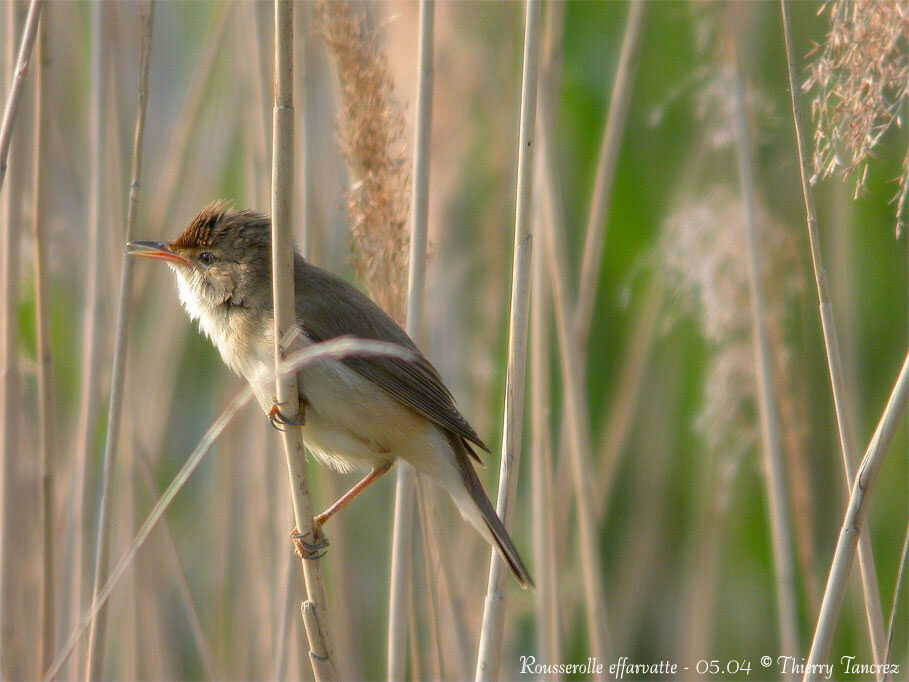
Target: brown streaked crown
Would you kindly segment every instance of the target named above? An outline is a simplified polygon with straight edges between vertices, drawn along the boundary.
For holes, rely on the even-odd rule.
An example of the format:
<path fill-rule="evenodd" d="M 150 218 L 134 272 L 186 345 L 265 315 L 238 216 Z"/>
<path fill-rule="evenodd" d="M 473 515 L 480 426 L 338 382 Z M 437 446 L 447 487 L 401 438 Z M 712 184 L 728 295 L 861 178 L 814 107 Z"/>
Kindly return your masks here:
<path fill-rule="evenodd" d="M 229 201 L 217 200 L 203 208 L 192 220 L 186 228 L 177 238 L 170 242 L 171 247 L 184 249 L 210 246 L 213 228 L 221 222 L 227 214 L 234 212 L 233 206 Z"/>

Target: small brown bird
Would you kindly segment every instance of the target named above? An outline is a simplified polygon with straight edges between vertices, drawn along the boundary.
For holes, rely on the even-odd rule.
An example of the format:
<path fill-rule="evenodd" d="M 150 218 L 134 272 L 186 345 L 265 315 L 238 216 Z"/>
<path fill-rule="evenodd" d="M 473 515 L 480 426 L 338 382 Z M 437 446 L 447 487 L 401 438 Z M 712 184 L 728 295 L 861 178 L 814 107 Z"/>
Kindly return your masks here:
<path fill-rule="evenodd" d="M 496 546 L 523 588 L 534 586 L 519 554 L 478 480 L 471 459 L 481 462 L 474 448 L 490 451 L 455 406 L 453 398 L 432 364 L 421 354 L 407 334 L 369 298 L 344 280 L 315 266 L 296 253 L 294 267 L 296 325 L 304 343 L 315 343 L 346 335 L 398 344 L 413 353 L 411 361 L 394 357 L 354 357 L 320 360 L 298 371 L 302 432 L 305 444 L 318 460 L 343 472 L 365 467 L 371 472 L 347 494 L 315 519 L 318 526 L 401 459 L 448 491 L 460 511 L 492 546 Z M 227 366 L 249 382 L 262 408 L 271 419 L 283 421 L 274 404 L 274 335 L 271 276 L 271 230 L 269 217 L 249 210 L 236 210 L 217 202 L 202 210 L 177 239 L 166 243 L 135 241 L 126 245 L 128 254 L 164 260 L 176 274 L 180 299 L 191 318 L 199 321 L 200 328 L 214 342 Z"/>

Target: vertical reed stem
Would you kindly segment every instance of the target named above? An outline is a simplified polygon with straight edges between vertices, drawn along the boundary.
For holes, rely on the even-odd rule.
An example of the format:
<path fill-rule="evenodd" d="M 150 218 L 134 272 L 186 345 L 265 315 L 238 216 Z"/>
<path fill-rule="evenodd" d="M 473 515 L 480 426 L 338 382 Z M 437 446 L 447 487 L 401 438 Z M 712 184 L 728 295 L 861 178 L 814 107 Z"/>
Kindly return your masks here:
<path fill-rule="evenodd" d="M 275 55 L 271 207 L 272 219 L 272 267 L 275 337 L 276 397 L 292 415 L 299 413 L 299 397 L 295 371 L 280 373 L 280 367 L 287 347 L 296 335 L 294 276 L 294 247 L 292 214 L 294 185 L 293 30 L 293 3 L 289 0 L 274 0 Z M 303 613 L 310 649 L 310 659 L 316 681 L 338 678 L 326 606 L 326 594 L 321 561 L 301 559 L 307 595 Z M 292 498 L 295 524 L 298 532 L 315 538 L 311 500 L 305 465 L 305 455 L 301 428 L 286 428 L 282 433 Z"/>
<path fill-rule="evenodd" d="M 605 128 L 602 137 L 586 233 L 575 318 L 575 324 L 580 345 L 586 347 L 599 281 L 607 222 L 607 212 L 611 202 L 613 186 L 630 99 L 631 88 L 636 70 L 646 4 L 645 0 L 633 0 L 629 10 L 619 61 L 616 71 Z"/>
<path fill-rule="evenodd" d="M 50 663 L 54 641 L 54 610 L 56 602 L 54 591 L 53 530 L 54 526 L 53 469 L 51 458 L 54 446 L 54 390 L 49 325 L 46 223 L 44 214 L 47 198 L 46 171 L 48 164 L 46 137 L 48 65 L 47 55 L 48 25 L 48 13 L 45 12 L 40 24 L 36 58 L 35 121 L 33 161 L 34 223 L 33 221 L 38 413 L 39 426 L 38 441 L 40 482 L 39 486 L 41 539 L 40 634 L 37 661 L 39 678 Z"/>
<path fill-rule="evenodd" d="M 120 288 L 117 310 L 117 318 L 108 415 L 108 427 L 104 451 L 102 484 L 95 559 L 93 601 L 97 601 L 101 589 L 106 582 L 109 572 L 109 559 L 114 470 L 116 456 L 119 443 L 129 330 L 130 305 L 133 279 L 133 259 L 123 255 Z M 154 0 L 141 7 L 141 44 L 137 110 L 132 155 L 131 181 L 129 191 L 124 242 L 131 241 L 136 223 L 142 164 L 142 147 L 147 106 L 149 65 L 154 15 Z M 107 609 L 100 609 L 91 623 L 85 676 L 88 681 L 102 678 L 105 648 Z"/>
<path fill-rule="evenodd" d="M 98 380 L 101 350 L 100 318 L 102 309 L 100 284 L 102 275 L 101 221 L 102 181 L 104 157 L 104 106 L 103 99 L 105 75 L 104 3 L 96 2 L 91 5 L 89 88 L 89 147 L 87 237 L 86 262 L 87 266 L 82 340 L 81 377 L 73 491 L 73 541 L 71 597 L 71 618 L 74 623 L 81 613 L 83 601 L 83 575 L 89 555 L 91 483 L 89 461 L 94 455 L 98 408 Z M 76 678 L 79 672 L 71 671 L 70 676 Z M 74 664 L 77 668 L 80 662 L 74 659 Z"/>
<path fill-rule="evenodd" d="M 518 136 L 518 160 L 510 315 L 503 431 L 496 512 L 507 527 L 517 488 L 523 426 L 527 339 L 528 332 L 533 236 L 531 229 L 531 196 L 535 148 L 541 5 L 538 0 L 527 0 L 525 4 L 525 26 L 520 118 Z M 476 682 L 498 678 L 503 640 L 505 605 L 504 575 L 502 561 L 494 548 L 490 554 L 490 566 L 475 676 Z"/>
<path fill-rule="evenodd" d="M 542 107 L 540 127 L 543 169 L 543 196 L 548 215 L 544 225 L 546 252 L 555 312 L 560 361 L 565 393 L 565 421 L 576 501 L 580 555 L 590 650 L 590 654 L 601 660 L 608 660 L 610 647 L 602 574 L 599 560 L 598 539 L 591 487 L 591 477 L 594 472 L 591 457 L 589 418 L 584 403 L 584 373 L 572 326 L 574 318 L 570 301 L 564 230 L 561 211 L 555 150 L 555 122 L 551 120 L 550 107 Z M 548 101 L 553 95 L 548 80 L 544 78 L 541 82 L 541 101 Z"/>
<path fill-rule="evenodd" d="M 832 301 L 828 288 L 827 273 L 822 260 L 817 218 L 808 165 L 808 148 L 802 124 L 802 116 L 798 97 L 800 92 L 794 57 L 788 4 L 786 0 L 780 0 L 794 126 L 798 150 L 800 175 L 806 212 L 807 227 L 828 368 L 830 379 L 847 490 L 852 488 L 856 466 L 854 451 L 854 439 L 848 422 L 845 387 Z M 883 614 L 870 537 L 866 530 L 859 536 L 859 559 L 866 614 L 874 662 L 880 664 L 883 660 L 886 636 L 883 621 Z"/>
<path fill-rule="evenodd" d="M 857 471 L 831 566 L 807 663 L 804 682 L 820 679 L 819 667 L 827 661 L 840 609 L 849 579 L 869 500 L 886 455 L 887 450 L 895 432 L 901 423 L 901 418 L 909 396 L 909 354 L 907 354 L 887 404 Z"/>
<path fill-rule="evenodd" d="M 22 97 L 22 93 L 33 47 L 36 39 L 39 20 L 44 0 L 31 0 L 28 14 L 22 35 L 18 57 L 0 129 L 0 190 L 2 190 L 8 164 L 8 159 L 15 120 Z"/>
<path fill-rule="evenodd" d="M 747 237 L 750 288 L 757 388 L 764 459 L 764 466 L 773 550 L 781 650 L 783 656 L 796 656 L 799 651 L 797 627 L 795 578 L 792 551 L 792 539 L 785 479 L 785 469 L 779 431 L 779 415 L 774 393 L 771 362 L 771 353 L 761 281 L 761 268 L 750 149 L 746 120 L 744 88 L 737 53 L 732 68 L 733 108 L 733 120 L 740 186 L 745 208 L 745 225 Z M 731 49 L 735 52 L 735 36 L 730 25 L 729 36 Z"/>
<path fill-rule="evenodd" d="M 434 0 L 421 0 L 419 14 L 417 109 L 413 165 L 413 192 L 411 204 L 411 225 L 406 320 L 406 330 L 417 342 L 422 334 L 429 190 L 428 189 L 432 114 L 434 25 Z M 412 561 L 415 474 L 411 466 L 401 463 L 397 469 L 391 563 L 387 673 L 389 681 L 404 679 L 407 643 L 407 593 L 406 576 L 413 571 L 408 566 Z"/>

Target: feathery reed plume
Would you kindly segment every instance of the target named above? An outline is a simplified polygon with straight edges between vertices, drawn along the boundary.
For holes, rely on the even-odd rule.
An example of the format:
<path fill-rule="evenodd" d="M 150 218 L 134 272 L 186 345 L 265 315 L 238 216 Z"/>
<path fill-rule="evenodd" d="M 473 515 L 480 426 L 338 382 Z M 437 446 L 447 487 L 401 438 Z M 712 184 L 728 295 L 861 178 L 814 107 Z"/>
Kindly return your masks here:
<path fill-rule="evenodd" d="M 813 640 L 805 669 L 804 682 L 820 679 L 821 664 L 827 661 L 840 609 L 849 579 L 858 543 L 871 495 L 884 461 L 891 441 L 901 421 L 909 395 L 909 353 L 904 360 L 899 374 L 878 424 L 857 470 L 829 574 Z"/>
<path fill-rule="evenodd" d="M 408 181 L 405 147 L 403 140 L 404 119 L 401 108 L 394 98 L 394 81 L 385 56 L 380 49 L 376 33 L 368 30 L 348 2 L 331 1 L 319 3 L 322 34 L 333 56 L 340 87 L 341 110 L 339 114 L 338 133 L 342 151 L 347 160 L 353 184 L 347 201 L 352 259 L 355 270 L 371 296 L 398 322 L 403 322 L 407 274 L 408 233 L 407 229 Z"/>
<path fill-rule="evenodd" d="M 272 219 L 272 270 L 275 340 L 274 346 L 276 398 L 293 415 L 299 414 L 299 397 L 296 375 L 292 373 L 282 375 L 278 372 L 289 346 L 295 341 L 293 208 L 294 172 L 293 34 L 293 5 L 291 0 L 274 0 L 274 110 L 273 114 L 271 211 Z M 326 592 L 321 561 L 301 558 L 308 605 L 304 604 L 303 614 L 313 672 L 317 681 L 338 679 L 326 603 Z M 316 535 L 305 463 L 305 454 L 301 428 L 288 428 L 281 431 L 291 491 L 296 532 L 314 539 Z"/>
<path fill-rule="evenodd" d="M 55 596 L 54 589 L 54 468 L 52 454 L 54 450 L 54 399 L 53 368 L 50 339 L 48 300 L 47 241 L 47 226 L 45 216 L 48 162 L 47 146 L 48 36 L 48 12 L 45 12 L 40 23 L 36 54 L 33 171 L 34 214 L 33 219 L 36 338 L 39 432 L 38 440 L 40 481 L 39 485 L 41 536 L 40 636 L 37 660 L 39 677 L 49 664 L 53 653 Z"/>
<path fill-rule="evenodd" d="M 824 47 L 817 46 L 812 50 L 813 58 L 808 67 L 809 76 L 802 85 L 802 91 L 813 93 L 812 109 L 815 121 L 812 183 L 836 173 L 842 177 L 855 176 L 855 198 L 865 190 L 869 161 L 875 148 L 889 129 L 902 126 L 909 98 L 909 3 L 904 0 L 881 2 L 874 0 L 833 0 L 824 4 L 819 11 L 827 16 L 830 28 Z M 906 202 L 909 195 L 909 149 L 907 149 L 896 197 L 896 234 L 898 238 L 906 222 Z"/>
<path fill-rule="evenodd" d="M 99 592 L 107 577 L 110 545 L 114 466 L 120 437 L 129 329 L 129 308 L 132 294 L 133 260 L 124 254 L 122 265 L 109 404 L 107 432 L 104 455 L 94 574 L 93 600 L 97 600 Z M 124 242 L 131 241 L 137 219 L 138 199 L 141 178 L 142 152 L 147 105 L 149 64 L 154 16 L 154 0 L 141 7 L 141 43 L 137 109 L 132 154 L 131 179 Z M 106 610 L 100 610 L 91 622 L 85 678 L 93 681 L 102 677 L 105 652 L 106 622 Z"/>
<path fill-rule="evenodd" d="M 756 391 L 749 318 L 746 252 L 742 231 L 737 229 L 744 211 L 742 203 L 726 186 L 715 186 L 697 199 L 681 202 L 670 212 L 655 252 L 658 267 L 663 274 L 677 315 L 691 315 L 700 320 L 705 338 L 713 352 L 707 370 L 703 401 L 696 420 L 696 426 L 710 451 L 732 460 L 755 444 L 757 435 L 754 422 Z M 762 282 L 786 282 L 783 286 L 765 287 L 768 297 L 768 315 L 776 320 L 787 305 L 785 298 L 797 291 L 791 259 L 763 259 Z M 767 214 L 762 204 L 756 206 L 759 231 L 763 238 L 762 252 L 778 254 L 792 253 L 784 228 Z"/>
<path fill-rule="evenodd" d="M 800 176 L 806 213 L 807 230 L 817 293 L 824 343 L 847 489 L 852 489 L 855 467 L 854 440 L 847 416 L 846 393 L 832 301 L 828 287 L 827 272 L 823 264 L 812 184 L 809 171 L 808 148 L 803 126 L 792 38 L 788 2 L 781 0 L 781 16 L 786 52 L 793 120 L 796 137 Z M 876 663 L 882 662 L 885 636 L 881 603 L 869 534 L 866 529 L 859 537 L 859 560 L 866 613 L 873 656 Z"/>

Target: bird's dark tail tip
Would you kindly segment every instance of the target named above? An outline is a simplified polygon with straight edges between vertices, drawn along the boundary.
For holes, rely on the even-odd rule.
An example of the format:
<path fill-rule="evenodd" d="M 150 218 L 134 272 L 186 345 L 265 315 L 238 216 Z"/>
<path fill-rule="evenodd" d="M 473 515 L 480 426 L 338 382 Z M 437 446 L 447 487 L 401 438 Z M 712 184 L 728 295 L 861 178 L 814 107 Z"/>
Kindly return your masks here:
<path fill-rule="evenodd" d="M 518 582 L 525 589 L 534 589 L 535 585 L 512 540 L 486 494 L 459 439 L 452 437 L 451 442 L 456 454 L 457 463 L 464 486 L 460 495 L 453 491 L 453 498 L 463 513 L 498 550 Z M 468 495 L 462 495 L 465 488 Z"/>

